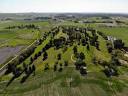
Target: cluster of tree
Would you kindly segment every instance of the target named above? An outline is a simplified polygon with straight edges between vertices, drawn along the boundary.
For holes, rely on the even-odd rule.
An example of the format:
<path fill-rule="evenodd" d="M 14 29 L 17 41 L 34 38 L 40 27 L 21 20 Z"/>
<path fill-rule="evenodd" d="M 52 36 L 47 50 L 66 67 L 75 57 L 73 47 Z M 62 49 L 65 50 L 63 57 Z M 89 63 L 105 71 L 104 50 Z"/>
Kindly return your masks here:
<path fill-rule="evenodd" d="M 78 53 L 77 48 L 77 46 L 74 46 L 73 49 L 74 56 L 78 59 L 84 60 L 85 58 L 85 56 L 83 52 Z"/>
<path fill-rule="evenodd" d="M 113 59 L 108 62 L 103 60 L 99 60 L 95 58 L 97 57 L 94 57 L 92 60 L 93 63 L 97 65 L 98 64 L 104 67 L 103 71 L 107 77 L 116 76 L 118 76 L 118 72 L 117 67 L 119 64 L 118 59 L 114 57 L 115 58 L 111 58 Z"/>
<path fill-rule="evenodd" d="M 113 52 L 111 51 L 114 50 L 114 48 L 117 49 L 123 49 L 127 51 L 128 51 L 127 48 L 126 46 L 125 48 L 125 43 L 120 39 L 115 40 L 113 41 L 113 45 L 112 47 L 112 43 L 108 42 L 107 43 L 107 48 L 109 53 Z M 98 34 L 102 36 L 105 40 L 108 40 L 107 36 L 102 32 L 98 31 L 97 32 Z"/>
<path fill-rule="evenodd" d="M 62 32 L 67 34 L 69 36 L 68 40 L 71 42 L 74 42 L 74 40 L 80 41 L 82 37 L 81 34 L 81 33 L 85 33 L 86 31 L 86 29 L 84 28 L 79 28 L 75 26 L 67 26 L 69 27 L 65 26 L 61 26 L 62 28 Z"/>
<path fill-rule="evenodd" d="M 6 73 L 11 73 L 12 72 L 11 68 L 12 69 L 11 67 L 18 66 L 16 65 L 20 64 L 33 53 L 37 45 L 40 45 L 44 40 L 44 38 L 42 39 L 37 40 L 37 42 L 33 44 L 33 45 L 28 48 L 23 52 L 14 60 L 8 64 L 7 69 L 6 67 L 7 71 L 4 73 L 8 74 Z M 42 53 L 45 52 L 46 49 L 50 48 L 48 43 L 43 49 L 34 55 L 34 57 L 30 57 L 30 61 L 29 65 L 31 65 L 34 61 L 35 60 L 40 56 L 41 56 Z M 49 34 L 50 34 L 50 32 L 46 33 Z M 47 36 L 49 35 L 44 35 Z"/>
<path fill-rule="evenodd" d="M 48 55 L 46 51 L 53 46 L 53 39 L 50 40 L 42 49 L 42 50 L 41 50 L 33 56 L 35 56 L 30 58 L 30 64 L 32 64 L 34 60 L 35 61 L 36 59 L 43 54 L 43 59 L 42 59 L 43 61 L 46 60 L 48 58 Z M 49 31 L 47 34 L 44 34 L 43 39 L 40 39 L 38 40 L 38 45 L 40 45 L 46 39 L 47 36 L 53 33 Z M 56 30 L 55 29 L 54 30 L 52 29 L 52 31 L 55 31 L 56 34 Z M 54 32 L 53 32 L 54 33 Z"/>
<path fill-rule="evenodd" d="M 42 47 L 42 50 L 41 50 L 37 53 L 33 56 L 35 57 L 30 57 L 30 61 L 29 65 L 33 63 L 36 59 L 42 55 L 42 53 L 44 53 L 43 57 L 44 56 L 43 60 L 47 59 L 47 55 L 46 50 L 50 48 L 52 44 L 51 45 L 51 41 L 47 44 L 46 45 L 43 49 Z M 37 45 L 41 45 L 42 43 L 45 39 L 44 37 L 43 39 L 41 39 L 37 40 Z M 48 36 L 49 33 L 50 35 L 50 32 L 49 32 L 43 36 Z"/>
<path fill-rule="evenodd" d="M 116 23 L 121 24 L 128 24 L 125 22 L 120 20 L 116 20 Z"/>
<path fill-rule="evenodd" d="M 106 67 L 105 65 L 104 73 L 105 73 L 107 77 L 116 76 L 120 75 L 118 73 L 117 66 L 119 63 L 117 59 L 113 58 L 112 59 L 109 63 L 109 65 L 107 61 L 106 63 Z"/>
<path fill-rule="evenodd" d="M 102 32 L 98 31 L 96 32 L 101 36 L 106 40 L 107 40 L 107 36 Z"/>
<path fill-rule="evenodd" d="M 42 52 L 41 54 L 41 51 L 40 51 L 33 56 L 35 57 L 30 57 L 30 60 L 29 65 L 31 65 L 40 55 L 41 57 Z"/>
<path fill-rule="evenodd" d="M 5 75 L 11 72 L 12 72 L 13 76 L 12 77 L 9 81 L 6 86 L 9 86 L 13 80 L 19 77 L 23 72 L 23 71 L 20 67 L 16 67 L 16 65 L 12 64 L 14 65 L 8 64 L 7 68 L 8 67 L 9 68 L 5 73 Z"/>
<path fill-rule="evenodd" d="M 9 73 L 13 71 L 7 71 L 11 69 L 11 67 L 18 66 L 16 65 L 20 64 L 34 52 L 35 48 L 35 46 L 32 46 L 30 47 L 18 56 L 16 59 L 9 63 L 6 69 L 7 69 L 6 73 Z"/>
<path fill-rule="evenodd" d="M 8 64 L 7 68 L 8 66 L 8 69 L 5 74 L 7 74 L 11 72 L 12 72 L 13 76 L 9 82 L 8 82 L 6 86 L 10 86 L 9 85 L 13 80 L 17 78 L 23 73 L 25 73 L 25 76 L 21 79 L 21 83 L 23 83 L 28 77 L 31 73 L 34 73 L 35 76 L 35 72 L 36 68 L 34 64 L 32 66 L 28 65 L 27 66 L 24 62 L 23 65 L 22 69 L 21 67 L 17 67 L 17 66 L 13 64 L 13 65 Z"/>
<path fill-rule="evenodd" d="M 28 65 L 25 63 L 23 63 L 23 66 L 25 74 L 27 75 L 33 72 L 34 72 L 34 76 L 35 74 L 35 72 L 36 68 L 34 64 L 30 65 Z"/>
<path fill-rule="evenodd" d="M 83 45 L 81 46 L 86 46 L 88 50 L 90 49 L 90 45 L 95 46 L 99 51 L 100 49 L 99 48 L 99 44 L 98 37 L 96 33 L 97 33 L 96 30 L 95 30 L 91 28 L 84 28 L 73 26 L 61 26 L 62 30 L 62 32 L 68 35 L 68 40 L 67 38 L 66 44 L 73 44 L 73 42 L 77 41 L 79 46 L 81 44 Z M 91 37 L 87 31 L 89 31 L 93 34 L 92 35 Z"/>
<path fill-rule="evenodd" d="M 68 66 L 68 61 L 64 61 L 64 66 L 62 63 L 58 63 L 58 61 L 56 62 L 55 63 L 53 68 L 55 72 L 56 71 L 59 70 L 57 71 L 62 72 L 63 68 L 63 66 L 66 67 Z"/>
<path fill-rule="evenodd" d="M 104 61 L 100 64 L 106 69 L 103 70 L 107 77 L 116 76 L 118 76 L 119 75 L 118 70 L 118 66 L 120 66 L 121 65 L 119 61 L 118 54 L 119 53 L 115 51 L 112 55 L 112 57 L 110 61 L 108 62 Z"/>
<path fill-rule="evenodd" d="M 60 26 L 58 26 L 51 29 L 51 36 L 52 38 L 59 33 L 60 29 Z"/>
<path fill-rule="evenodd" d="M 66 39 L 62 37 L 58 39 L 54 39 L 53 42 L 54 45 L 56 49 L 62 48 L 64 45 L 66 41 Z"/>
<path fill-rule="evenodd" d="M 111 42 L 108 41 L 106 44 L 108 52 L 111 53 L 112 53 L 113 48 L 114 49 Z"/>
<path fill-rule="evenodd" d="M 23 77 L 20 82 L 20 83 L 24 83 L 26 80 L 30 75 L 30 74 L 34 73 L 33 74 L 35 77 L 35 72 L 36 68 L 34 64 L 30 65 L 26 65 L 24 62 L 23 65 L 24 70 L 23 71 L 25 72 L 25 76 L 23 76 Z"/>
<path fill-rule="evenodd" d="M 37 58 L 43 54 L 43 61 L 46 60 L 48 58 L 48 55 L 46 51 L 53 46 L 53 40 L 52 39 L 42 48 L 43 49 L 38 52 L 38 53 L 35 54 L 34 57 L 32 57 L 30 58 L 30 64 L 32 64 Z M 48 35 L 52 34 L 52 32 L 49 31 L 47 34 L 44 34 L 43 39 L 40 39 L 38 40 L 38 45 L 40 45 L 46 38 Z M 56 30 L 55 29 L 54 30 L 52 29 L 52 31 L 55 31 L 56 34 Z M 53 32 L 54 33 L 54 32 Z"/>
<path fill-rule="evenodd" d="M 76 63 L 75 61 L 76 70 L 79 70 L 82 76 L 83 74 L 83 76 L 86 75 L 87 75 L 87 69 L 86 64 L 83 60 L 79 59 L 77 59 Z"/>
<path fill-rule="evenodd" d="M 18 61 L 20 62 L 17 62 L 18 63 L 16 64 L 16 63 L 15 61 L 14 65 L 15 64 L 17 65 L 18 64 L 22 63 L 25 59 L 29 57 L 34 51 L 36 47 L 34 46 L 29 47 L 25 52 L 24 52 L 20 54 L 19 59 Z"/>
<path fill-rule="evenodd" d="M 37 17 L 33 19 L 37 20 L 47 20 L 52 18 L 49 17 Z"/>
<path fill-rule="evenodd" d="M 5 73 L 6 74 L 11 73 L 12 72 L 15 77 L 18 77 L 22 72 L 22 70 L 19 66 L 17 69 L 17 66 L 13 64 L 9 64 L 7 65 L 7 69 Z"/>
<path fill-rule="evenodd" d="M 28 24 L 30 25 L 25 25 L 15 26 L 11 26 L 5 28 L 7 29 L 17 29 L 15 28 L 20 29 L 39 29 L 39 27 L 33 24 Z"/>
<path fill-rule="evenodd" d="M 95 46 L 97 50 L 101 50 L 99 48 L 99 44 L 98 37 L 96 33 L 96 30 L 92 29 L 91 34 L 92 32 L 92 37 L 90 37 L 90 45 Z"/>
<path fill-rule="evenodd" d="M 88 21 L 84 21 L 84 23 L 113 23 L 113 21 L 107 20 L 101 20 L 103 21 L 99 20 L 101 21 L 89 20 Z"/>
<path fill-rule="evenodd" d="M 114 40 L 114 48 L 117 49 L 123 49 L 124 47 L 124 42 L 120 39 L 116 40 Z"/>
<path fill-rule="evenodd" d="M 114 67 L 109 67 L 111 66 L 107 67 L 104 69 L 105 76 L 106 75 L 108 77 L 114 76 L 118 76 L 118 72 L 116 68 Z"/>

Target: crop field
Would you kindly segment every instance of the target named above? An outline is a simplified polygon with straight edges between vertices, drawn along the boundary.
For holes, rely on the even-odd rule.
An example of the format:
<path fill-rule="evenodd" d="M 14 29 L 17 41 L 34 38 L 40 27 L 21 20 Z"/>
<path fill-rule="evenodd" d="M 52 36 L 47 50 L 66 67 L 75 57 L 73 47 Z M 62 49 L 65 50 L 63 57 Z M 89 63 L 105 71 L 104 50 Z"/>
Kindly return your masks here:
<path fill-rule="evenodd" d="M 128 40 L 127 36 L 128 38 L 128 30 L 127 32 L 128 28 L 128 27 L 124 27 L 118 28 L 120 27 L 116 27 L 114 28 L 97 28 L 97 30 L 101 31 L 108 35 L 113 36 L 117 38 L 121 39 L 127 44 L 128 44 L 127 40 L 128 42 Z"/>
<path fill-rule="evenodd" d="M 0 47 L 7 46 L 13 46 L 24 45 L 28 45 L 32 43 L 35 39 L 39 38 L 39 37 L 42 33 L 42 32 L 46 31 L 46 28 L 50 27 L 49 23 L 47 22 L 34 22 L 34 23 L 32 22 L 34 24 L 37 26 L 40 26 L 38 27 L 43 26 L 40 30 L 30 29 L 5 29 L 6 27 L 11 26 L 16 26 L 25 24 L 28 25 L 26 24 L 31 24 L 31 22 L 19 22 L 18 21 L 16 22 L 13 21 L 11 22 L 0 23 Z"/>
<path fill-rule="evenodd" d="M 128 87 L 128 57 L 126 56 L 127 52 L 125 52 L 123 44 L 120 48 L 115 48 L 114 43 L 106 39 L 107 36 L 111 36 L 121 40 L 121 45 L 123 41 L 126 47 L 128 44 L 128 27 L 97 27 L 100 25 L 96 23 L 92 24 L 75 23 L 72 21 L 59 22 L 52 20 L 54 21 L 7 21 L 9 22 L 1 21 L 0 24 L 0 84 L 0 96 L 128 96 L 128 91 L 127 93 Z M 124 61 L 123 64 L 118 62 L 117 63 L 117 59 Z M 86 20 L 97 20 L 94 16 L 93 18 Z M 102 33 L 98 33 L 99 30 Z"/>

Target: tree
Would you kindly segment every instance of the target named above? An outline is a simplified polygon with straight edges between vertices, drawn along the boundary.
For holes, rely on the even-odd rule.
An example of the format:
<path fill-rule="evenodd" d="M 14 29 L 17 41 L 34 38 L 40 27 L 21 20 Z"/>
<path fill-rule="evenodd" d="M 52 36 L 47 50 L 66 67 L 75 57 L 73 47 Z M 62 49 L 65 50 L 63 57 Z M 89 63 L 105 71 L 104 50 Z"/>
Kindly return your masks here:
<path fill-rule="evenodd" d="M 95 63 L 95 66 L 98 62 L 96 59 L 96 57 L 93 57 L 92 61 L 94 65 Z"/>
<path fill-rule="evenodd" d="M 61 72 L 62 72 L 63 68 L 62 67 L 62 63 L 60 63 L 60 67 L 58 71 Z"/>
<path fill-rule="evenodd" d="M 46 62 L 44 70 L 49 70 L 49 64 L 47 63 Z"/>
<path fill-rule="evenodd" d="M 28 74 L 31 74 L 33 71 L 31 66 L 29 66 L 28 69 Z"/>
<path fill-rule="evenodd" d="M 114 48 L 116 49 L 120 49 L 124 47 L 124 45 L 123 41 L 119 39 L 120 40 L 115 40 L 114 43 Z"/>
<path fill-rule="evenodd" d="M 87 67 L 86 66 L 81 66 L 80 69 L 81 76 L 82 74 L 83 76 L 87 74 Z"/>
<path fill-rule="evenodd" d="M 110 45 L 108 45 L 107 48 L 109 53 L 112 53 L 113 47 Z"/>
<path fill-rule="evenodd" d="M 57 69 L 57 64 L 55 62 L 54 67 L 54 71 L 58 70 Z"/>
<path fill-rule="evenodd" d="M 34 60 L 31 56 L 30 60 L 30 64 L 32 64 Z"/>
<path fill-rule="evenodd" d="M 32 66 L 33 74 L 35 77 L 35 72 L 36 68 L 34 64 Z"/>
<path fill-rule="evenodd" d="M 89 44 L 87 44 L 87 50 L 90 50 Z"/>
<path fill-rule="evenodd" d="M 85 59 L 85 56 L 83 52 L 82 51 L 79 55 L 79 57 L 81 60 Z"/>
<path fill-rule="evenodd" d="M 57 59 L 60 60 L 61 60 L 61 56 L 60 52 L 57 56 Z"/>
<path fill-rule="evenodd" d="M 48 57 L 48 55 L 46 51 L 45 51 L 43 55 L 43 61 L 47 59 Z"/>
<path fill-rule="evenodd" d="M 39 51 L 38 54 L 38 56 L 41 56 L 41 51 Z"/>
<path fill-rule="evenodd" d="M 68 61 L 64 61 L 64 66 L 68 66 Z"/>
<path fill-rule="evenodd" d="M 75 55 L 77 52 L 77 46 L 74 46 L 73 51 Z"/>
<path fill-rule="evenodd" d="M 75 63 L 76 69 L 79 70 L 80 70 L 81 66 L 85 66 L 86 64 L 83 60 L 79 59 L 77 59 L 77 61 Z"/>
<path fill-rule="evenodd" d="M 99 47 L 99 43 L 98 40 L 95 44 L 96 49 L 99 50 L 100 50 Z"/>
<path fill-rule="evenodd" d="M 5 73 L 6 74 L 8 74 L 12 72 L 15 72 L 16 68 L 16 65 L 14 64 L 9 64 L 7 65 L 7 69 Z"/>
<path fill-rule="evenodd" d="M 25 69 L 27 66 L 25 62 L 23 62 L 23 68 Z"/>
<path fill-rule="evenodd" d="M 34 60 L 36 60 L 38 56 L 37 53 L 36 55 L 35 53 Z"/>
<path fill-rule="evenodd" d="M 108 68 L 105 68 L 104 72 L 107 77 L 115 76 L 119 76 L 118 75 L 117 69 L 110 67 L 106 67 Z"/>
<path fill-rule="evenodd" d="M 86 41 L 87 40 L 83 39 L 80 41 L 82 42 L 82 46 L 85 46 L 86 45 Z"/>
<path fill-rule="evenodd" d="M 66 45 L 63 49 L 63 53 L 67 51 L 67 50 L 68 49 Z"/>

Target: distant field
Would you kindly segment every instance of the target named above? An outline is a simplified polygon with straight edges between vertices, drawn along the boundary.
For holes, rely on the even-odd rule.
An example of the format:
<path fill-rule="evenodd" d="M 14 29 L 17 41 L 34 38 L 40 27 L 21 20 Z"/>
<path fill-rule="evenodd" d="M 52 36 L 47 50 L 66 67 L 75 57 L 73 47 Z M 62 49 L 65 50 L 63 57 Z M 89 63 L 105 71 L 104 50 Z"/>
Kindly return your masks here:
<path fill-rule="evenodd" d="M 49 23 L 47 22 L 25 22 L 21 21 L 23 22 L 13 21 L 9 21 L 11 22 L 1 22 L 0 25 L 0 47 L 7 46 L 11 46 L 24 45 L 28 45 L 32 43 L 35 39 L 39 38 L 43 32 L 47 31 L 47 29 L 45 29 L 49 27 Z M 35 25 L 40 27 L 41 29 L 40 31 L 36 30 L 28 29 L 5 29 L 6 27 L 11 26 L 16 26 L 21 25 L 24 24 L 35 24 Z"/>
<path fill-rule="evenodd" d="M 128 44 L 128 27 L 120 27 L 122 28 L 118 27 L 112 28 L 104 27 L 106 28 L 99 27 L 96 29 L 105 33 L 105 34 L 113 36 L 119 39 L 122 39 L 126 44 L 127 46 Z"/>

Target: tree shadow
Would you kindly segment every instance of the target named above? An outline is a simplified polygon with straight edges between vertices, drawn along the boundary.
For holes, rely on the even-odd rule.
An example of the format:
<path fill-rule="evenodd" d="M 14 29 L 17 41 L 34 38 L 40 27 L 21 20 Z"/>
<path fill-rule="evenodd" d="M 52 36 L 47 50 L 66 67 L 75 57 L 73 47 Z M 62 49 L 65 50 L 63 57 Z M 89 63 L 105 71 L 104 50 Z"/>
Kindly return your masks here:
<path fill-rule="evenodd" d="M 14 79 L 15 81 L 16 77 L 14 75 L 9 81 L 6 86 L 7 88 L 13 81 Z"/>
<path fill-rule="evenodd" d="M 21 74 L 25 71 L 22 72 L 18 74 L 13 76 L 9 81 L 6 86 L 7 87 L 17 78 L 21 76 Z"/>
<path fill-rule="evenodd" d="M 30 75 L 34 72 L 35 75 L 35 73 L 36 72 L 32 71 L 30 72 L 24 76 L 23 77 L 20 82 L 20 83 L 24 83 Z"/>

